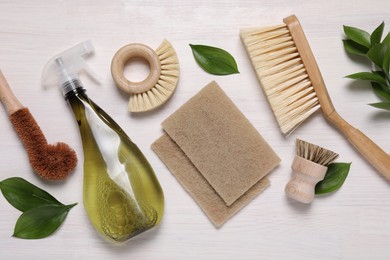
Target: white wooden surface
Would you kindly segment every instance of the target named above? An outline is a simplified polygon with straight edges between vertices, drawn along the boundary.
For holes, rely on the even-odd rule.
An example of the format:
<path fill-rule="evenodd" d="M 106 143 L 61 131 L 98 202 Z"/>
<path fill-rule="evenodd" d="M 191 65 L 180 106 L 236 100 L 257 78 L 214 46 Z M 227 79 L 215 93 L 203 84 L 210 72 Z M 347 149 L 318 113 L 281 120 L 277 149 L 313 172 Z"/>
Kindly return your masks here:
<path fill-rule="evenodd" d="M 0 107 L 0 179 L 15 176 L 20 176 L 45 189 L 65 203 L 80 202 L 78 206 L 72 209 L 61 229 L 48 239 L 29 241 L 11 237 L 19 213 L 0 195 L 0 259 L 325 259 L 390 259 L 390 184 L 354 151 L 345 139 L 317 113 L 288 138 L 284 138 L 279 131 L 238 36 L 239 28 L 279 24 L 285 16 L 295 13 L 300 19 L 327 84 L 329 93 L 340 114 L 386 149 L 390 151 L 390 114 L 381 112 L 365 105 L 378 100 L 367 85 L 350 81 L 342 76 L 361 70 L 367 70 L 367 65 L 347 56 L 342 47 L 342 25 L 346 24 L 372 30 L 383 21 L 387 22 L 386 32 L 390 31 L 390 2 L 383 0 L 266 1 L 262 0 L 240 1 L 225 0 L 169 1 L 86 1 L 42 1 L 0 0 L 0 67 L 22 103 L 30 109 L 50 142 L 64 141 L 75 147 L 81 163 L 83 158 L 78 129 L 71 112 L 57 88 L 43 90 L 40 85 L 40 74 L 45 63 L 53 55 L 87 39 L 91 39 L 96 47 L 96 55 L 88 61 L 103 80 L 103 85 L 97 86 L 87 78 L 83 77 L 89 96 L 109 113 L 123 128 L 146 155 L 158 176 L 165 193 L 166 205 L 164 220 L 158 228 L 137 237 L 120 246 L 104 241 L 92 228 L 82 205 L 82 162 L 65 184 L 49 184 L 42 181 L 32 173 L 23 147 L 8 121 L 4 109 Z M 150 148 L 151 143 L 162 134 L 160 123 L 211 80 L 216 80 L 235 103 L 282 158 L 282 163 L 270 176 L 271 186 L 221 228 L 215 229 L 193 200 L 182 188 Z M 165 37 L 176 47 L 181 66 L 181 75 L 178 88 L 170 101 L 159 110 L 134 116 L 127 112 L 128 97 L 117 90 L 110 75 L 110 64 L 113 54 L 123 45 L 138 41 L 155 49 Z M 290 177 L 290 167 L 294 153 L 294 141 L 296 136 L 340 153 L 339 161 L 352 162 L 350 174 L 341 190 L 331 195 L 318 198 L 308 206 L 288 200 L 284 193 L 284 187 Z M 214 45 L 228 50 L 237 60 L 241 74 L 222 77 L 207 74 L 197 67 L 188 43 Z M 147 72 L 146 64 L 139 62 L 130 66 L 127 71 L 130 78 L 140 80 Z"/>

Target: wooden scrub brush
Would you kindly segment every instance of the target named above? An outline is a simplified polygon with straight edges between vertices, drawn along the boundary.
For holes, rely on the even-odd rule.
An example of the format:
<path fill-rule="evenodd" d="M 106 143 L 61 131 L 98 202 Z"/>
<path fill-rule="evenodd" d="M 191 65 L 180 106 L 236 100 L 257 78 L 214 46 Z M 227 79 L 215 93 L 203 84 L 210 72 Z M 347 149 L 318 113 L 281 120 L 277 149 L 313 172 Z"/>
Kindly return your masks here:
<path fill-rule="evenodd" d="M 297 139 L 296 142 L 296 155 L 292 164 L 293 174 L 292 178 L 285 187 L 285 191 L 288 197 L 304 203 L 309 203 L 314 199 L 315 193 L 315 187 L 318 182 L 324 179 L 327 170 L 327 166 L 338 157 L 338 154 L 316 145 Z"/>
<path fill-rule="evenodd" d="M 67 144 L 60 142 L 54 145 L 49 145 L 45 137 L 37 123 L 27 108 L 22 105 L 12 92 L 7 81 L 0 70 L 0 99 L 4 106 L 11 122 L 14 128 L 25 147 L 26 148 L 30 163 L 34 171 L 41 177 L 48 180 L 61 180 L 66 178 L 71 171 L 73 171 L 77 163 L 77 159 L 75 151 L 68 146 Z"/>
<path fill-rule="evenodd" d="M 113 78 L 117 86 L 122 90 L 131 95 L 129 105 L 129 111 L 134 112 L 143 112 L 151 110 L 160 106 L 168 100 L 176 88 L 179 77 L 179 64 L 176 52 L 171 44 L 165 39 L 160 46 L 155 51 L 149 47 L 145 45 L 137 43 L 130 44 L 123 47 L 117 51 L 112 60 L 111 71 Z M 145 59 L 149 64 L 150 72 L 146 79 L 140 82 L 132 82 L 125 78 L 123 71 L 125 66 L 131 59 L 136 57 Z"/>
<path fill-rule="evenodd" d="M 370 139 L 339 116 L 331 101 L 319 69 L 301 26 L 296 16 L 292 15 L 283 20 L 284 24 L 265 28 L 247 29 L 241 31 L 240 35 L 262 87 L 283 133 L 287 135 L 293 131 L 298 125 L 318 109 L 321 108 L 323 115 L 341 131 L 354 146 L 383 176 L 390 180 L 390 156 Z"/>

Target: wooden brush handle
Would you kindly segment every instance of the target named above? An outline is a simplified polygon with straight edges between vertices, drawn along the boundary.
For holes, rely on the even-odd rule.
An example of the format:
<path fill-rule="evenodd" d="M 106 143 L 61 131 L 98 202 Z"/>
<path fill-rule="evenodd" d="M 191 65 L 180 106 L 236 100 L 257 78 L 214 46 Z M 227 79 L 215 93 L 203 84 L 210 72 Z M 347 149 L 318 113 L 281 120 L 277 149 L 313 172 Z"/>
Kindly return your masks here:
<path fill-rule="evenodd" d="M 0 99 L 4 106 L 9 116 L 11 115 L 20 109 L 24 107 L 23 106 L 16 97 L 13 93 L 1 70 L 0 71 Z"/>
<path fill-rule="evenodd" d="M 310 203 L 314 199 L 315 193 L 315 188 L 316 184 L 324 178 L 328 167 L 312 162 L 299 156 L 295 156 L 293 163 L 292 162 L 293 175 L 291 179 L 287 184 L 285 188 L 286 195 L 291 198 L 300 202 L 305 203 Z"/>
<path fill-rule="evenodd" d="M 350 143 L 375 167 L 386 179 L 390 181 L 390 156 L 384 151 L 380 147 L 364 134 L 360 131 L 352 126 L 342 118 L 340 116 L 335 110 L 333 113 L 326 117 L 329 121 L 333 123 L 347 138 Z"/>

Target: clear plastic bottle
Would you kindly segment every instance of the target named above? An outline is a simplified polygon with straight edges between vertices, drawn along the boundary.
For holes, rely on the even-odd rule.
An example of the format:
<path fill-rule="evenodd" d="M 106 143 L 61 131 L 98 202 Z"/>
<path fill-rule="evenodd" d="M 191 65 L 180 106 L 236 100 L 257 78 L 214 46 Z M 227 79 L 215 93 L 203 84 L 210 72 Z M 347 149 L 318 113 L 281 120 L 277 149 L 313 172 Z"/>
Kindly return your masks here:
<path fill-rule="evenodd" d="M 81 82 L 78 78 L 78 72 L 82 69 L 91 72 L 81 57 L 94 51 L 90 42 L 84 42 L 56 56 L 48 62 L 43 73 L 44 86 L 53 83 L 60 84 L 64 96 L 70 105 L 77 121 L 83 143 L 84 159 L 84 176 L 83 195 L 84 205 L 92 224 L 98 232 L 110 239 L 120 242 L 125 241 L 130 238 L 157 225 L 162 219 L 164 207 L 164 199 L 163 192 L 153 170 L 147 160 L 139 149 L 130 139 L 117 123 L 87 96 Z"/>

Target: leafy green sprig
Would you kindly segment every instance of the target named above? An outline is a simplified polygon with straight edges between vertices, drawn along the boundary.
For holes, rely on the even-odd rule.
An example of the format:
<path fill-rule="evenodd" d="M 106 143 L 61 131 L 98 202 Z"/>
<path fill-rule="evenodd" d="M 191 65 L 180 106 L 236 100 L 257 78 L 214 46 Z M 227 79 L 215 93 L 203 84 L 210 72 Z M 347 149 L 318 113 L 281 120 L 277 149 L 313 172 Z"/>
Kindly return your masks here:
<path fill-rule="evenodd" d="M 390 77 L 389 73 L 390 55 L 390 33 L 381 41 L 385 25 L 383 21 L 371 34 L 361 29 L 344 25 L 344 31 L 347 37 L 343 42 L 345 50 L 349 53 L 359 55 L 365 57 L 371 61 L 373 65 L 371 72 L 362 72 L 356 73 L 346 76 L 347 78 L 365 80 L 370 81 L 374 92 L 379 96 L 382 102 L 368 104 L 374 107 L 390 111 Z"/>

